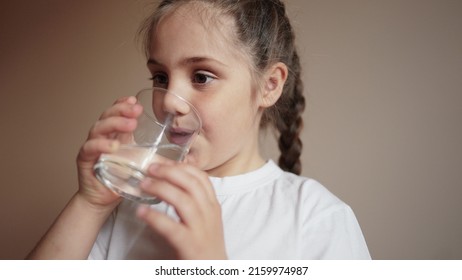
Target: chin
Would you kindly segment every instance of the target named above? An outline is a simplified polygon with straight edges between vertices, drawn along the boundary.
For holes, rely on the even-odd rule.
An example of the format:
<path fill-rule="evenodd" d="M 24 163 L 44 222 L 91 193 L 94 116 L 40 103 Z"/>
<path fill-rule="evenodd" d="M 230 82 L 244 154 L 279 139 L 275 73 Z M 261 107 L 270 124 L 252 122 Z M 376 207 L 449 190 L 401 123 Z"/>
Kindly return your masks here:
<path fill-rule="evenodd" d="M 203 171 L 208 173 L 209 170 L 214 170 L 212 169 L 216 168 L 216 164 L 214 162 L 210 161 L 210 158 L 199 157 L 197 153 L 195 153 L 193 149 L 192 151 L 186 155 L 186 156 L 183 162 L 184 162 L 197 168 Z"/>
<path fill-rule="evenodd" d="M 183 162 L 194 166 L 199 168 L 199 169 L 203 170 L 200 165 L 200 161 L 198 160 L 197 155 L 197 154 L 193 152 L 195 151 L 191 151 L 185 156 L 185 160 L 184 158 Z"/>

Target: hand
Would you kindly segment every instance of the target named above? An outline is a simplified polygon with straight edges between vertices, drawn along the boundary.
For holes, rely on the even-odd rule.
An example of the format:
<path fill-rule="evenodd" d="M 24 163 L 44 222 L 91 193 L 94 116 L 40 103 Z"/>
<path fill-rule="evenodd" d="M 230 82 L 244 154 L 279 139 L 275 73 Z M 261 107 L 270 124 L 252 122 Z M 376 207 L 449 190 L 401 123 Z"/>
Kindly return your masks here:
<path fill-rule="evenodd" d="M 176 221 L 164 214 L 142 205 L 136 215 L 145 222 L 173 248 L 178 259 L 227 259 L 225 248 L 220 206 L 217 200 L 213 189 L 206 173 L 186 163 L 169 162 L 164 164 L 154 164 L 149 167 L 148 173 L 152 177 L 142 182 L 141 187 L 144 191 L 159 198 L 174 207 L 180 219 Z"/>
<path fill-rule="evenodd" d="M 93 126 L 90 131 L 87 139 L 81 148 L 78 155 L 77 160 L 79 187 L 78 195 L 80 195 L 88 202 L 94 206 L 106 208 L 107 207 L 114 207 L 120 202 L 121 198 L 115 193 L 108 189 L 99 182 L 94 174 L 93 168 L 99 157 L 103 153 L 110 153 L 116 151 L 120 143 L 114 139 L 115 133 L 125 133 L 133 131 L 136 126 L 136 117 L 142 112 L 142 107 L 136 103 L 136 98 L 132 96 L 118 99 L 113 105 L 103 113 L 98 121 Z"/>

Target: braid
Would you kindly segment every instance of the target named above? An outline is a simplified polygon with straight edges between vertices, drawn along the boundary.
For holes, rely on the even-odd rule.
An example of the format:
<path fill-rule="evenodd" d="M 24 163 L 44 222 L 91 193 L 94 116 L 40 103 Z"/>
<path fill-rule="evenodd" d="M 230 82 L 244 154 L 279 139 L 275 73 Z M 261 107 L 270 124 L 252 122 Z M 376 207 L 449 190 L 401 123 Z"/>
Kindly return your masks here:
<path fill-rule="evenodd" d="M 305 99 L 303 95 L 303 84 L 300 77 L 300 65 L 299 58 L 296 52 L 294 51 L 291 68 L 292 76 L 293 80 L 287 83 L 283 95 L 290 98 L 281 98 L 281 101 L 286 101 L 286 103 L 279 107 L 279 112 L 278 117 L 274 123 L 280 134 L 278 144 L 281 154 L 279 158 L 279 165 L 282 169 L 298 175 L 301 173 L 301 164 L 300 157 L 302 150 L 302 143 L 300 136 L 303 126 L 302 114 L 305 108 Z"/>
<path fill-rule="evenodd" d="M 281 153 L 278 162 L 279 166 L 284 170 L 299 175 L 301 172 L 301 162 L 300 158 L 302 150 L 302 143 L 300 136 L 303 126 L 303 121 L 302 117 L 305 107 L 305 99 L 303 95 L 303 84 L 301 78 L 301 67 L 300 60 L 295 47 L 295 37 L 294 32 L 287 15 L 283 1 L 273 0 L 266 3 L 272 3 L 275 11 L 273 19 L 277 24 L 272 23 L 276 27 L 273 33 L 276 36 L 274 41 L 273 50 L 272 61 L 278 60 L 286 64 L 289 70 L 288 76 L 284 86 L 282 94 L 280 98 L 274 106 L 265 111 L 262 120 L 263 127 L 267 122 L 272 123 L 279 133 L 278 146 Z"/>

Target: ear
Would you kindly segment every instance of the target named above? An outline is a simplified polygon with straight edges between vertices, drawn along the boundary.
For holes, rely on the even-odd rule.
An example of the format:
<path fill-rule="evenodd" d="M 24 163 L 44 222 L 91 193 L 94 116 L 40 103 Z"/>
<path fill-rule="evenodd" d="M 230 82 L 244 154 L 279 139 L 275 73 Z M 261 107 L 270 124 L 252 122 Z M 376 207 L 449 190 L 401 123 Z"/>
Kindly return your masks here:
<path fill-rule="evenodd" d="M 264 84 L 261 99 L 261 107 L 266 108 L 270 107 L 275 104 L 280 97 L 282 93 L 283 87 L 287 78 L 288 74 L 288 69 L 286 65 L 281 62 L 277 62 L 270 67 L 266 72 L 264 76 Z"/>

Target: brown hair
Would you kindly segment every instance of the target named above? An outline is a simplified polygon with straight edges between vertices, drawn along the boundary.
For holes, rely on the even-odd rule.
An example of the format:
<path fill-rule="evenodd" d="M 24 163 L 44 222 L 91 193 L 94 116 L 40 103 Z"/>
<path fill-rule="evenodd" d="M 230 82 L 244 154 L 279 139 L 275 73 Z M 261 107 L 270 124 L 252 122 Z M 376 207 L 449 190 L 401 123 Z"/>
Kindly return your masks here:
<path fill-rule="evenodd" d="M 237 40 L 244 48 L 253 62 L 252 68 L 257 76 L 277 62 L 282 62 L 288 67 L 289 73 L 283 88 L 283 92 L 276 104 L 264 111 L 261 123 L 262 128 L 271 123 L 279 133 L 278 145 L 281 153 L 278 164 L 284 170 L 297 174 L 301 174 L 301 165 L 300 158 L 302 147 L 300 136 L 303 125 L 302 114 L 305 108 L 305 99 L 303 95 L 303 85 L 301 79 L 301 68 L 299 58 L 295 46 L 295 35 L 287 15 L 284 3 L 278 0 L 163 0 L 159 5 L 157 11 L 145 22 L 140 30 L 143 36 L 145 51 L 149 53 L 153 30 L 160 19 L 166 13 L 181 4 L 190 2 L 205 3 L 234 18 L 236 25 Z"/>

